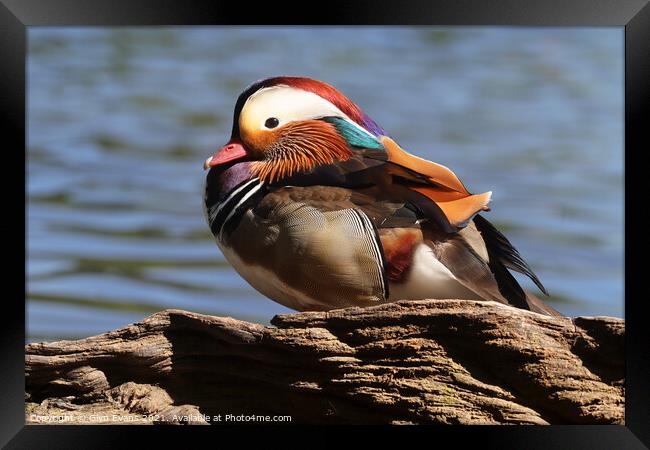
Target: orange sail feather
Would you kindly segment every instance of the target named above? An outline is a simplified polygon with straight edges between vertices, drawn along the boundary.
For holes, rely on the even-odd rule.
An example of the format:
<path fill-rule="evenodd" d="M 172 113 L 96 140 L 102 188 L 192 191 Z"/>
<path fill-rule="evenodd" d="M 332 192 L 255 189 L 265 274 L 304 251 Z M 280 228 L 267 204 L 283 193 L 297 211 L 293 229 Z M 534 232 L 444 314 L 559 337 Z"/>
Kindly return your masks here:
<path fill-rule="evenodd" d="M 420 158 L 405 151 L 389 137 L 383 136 L 381 140 L 387 152 L 389 161 L 393 163 L 422 175 L 430 182 L 431 186 L 408 186 L 412 190 L 418 192 L 437 204 L 443 212 L 451 224 L 460 228 L 464 227 L 474 215 L 483 210 L 489 210 L 488 206 L 491 196 L 491 191 L 480 194 L 471 194 L 456 175 L 449 169 L 443 165 Z"/>

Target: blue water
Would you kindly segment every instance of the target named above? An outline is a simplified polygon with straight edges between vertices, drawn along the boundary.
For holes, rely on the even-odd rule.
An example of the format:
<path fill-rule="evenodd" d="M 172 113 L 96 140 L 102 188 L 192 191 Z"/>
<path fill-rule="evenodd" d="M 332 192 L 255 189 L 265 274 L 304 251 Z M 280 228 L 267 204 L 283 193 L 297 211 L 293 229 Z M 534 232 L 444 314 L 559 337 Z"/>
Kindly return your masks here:
<path fill-rule="evenodd" d="M 238 94 L 253 80 L 279 74 L 311 76 L 336 86 L 356 102 L 408 151 L 451 167 L 473 192 L 493 191 L 492 211 L 486 214 L 515 244 L 553 295 L 548 302 L 565 314 L 623 316 L 623 28 L 523 28 L 421 27 L 275 28 L 271 27 L 29 28 L 28 37 L 28 144 L 27 341 L 81 337 L 124 326 L 163 308 L 179 308 L 267 323 L 274 314 L 290 311 L 255 292 L 224 260 L 204 222 L 201 206 L 204 175 L 201 163 L 229 138 L 234 103 Z M 525 287 L 536 290 L 529 280 L 518 277 Z"/>

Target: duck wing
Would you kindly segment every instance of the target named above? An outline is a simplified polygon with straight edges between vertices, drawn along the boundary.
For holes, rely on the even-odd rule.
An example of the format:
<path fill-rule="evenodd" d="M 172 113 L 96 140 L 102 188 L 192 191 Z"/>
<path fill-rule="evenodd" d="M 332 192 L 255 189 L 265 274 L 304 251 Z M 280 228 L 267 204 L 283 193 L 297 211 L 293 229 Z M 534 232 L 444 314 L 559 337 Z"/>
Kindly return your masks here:
<path fill-rule="evenodd" d="M 398 279 L 408 272 L 410 252 L 393 250 L 426 242 L 432 249 L 436 257 L 462 284 L 480 297 L 551 315 L 559 314 L 540 300 L 524 291 L 508 269 L 525 274 L 546 294 L 546 290 L 533 271 L 506 237 L 478 213 L 487 210 L 491 193 L 471 194 L 456 175 L 447 167 L 412 155 L 402 149 L 389 137 L 381 136 L 383 149 L 356 149 L 353 158 L 335 164 L 319 167 L 308 173 L 297 174 L 281 183 L 286 187 L 300 186 L 308 189 L 294 190 L 290 193 L 296 201 L 305 202 L 321 210 L 354 209 L 361 211 L 370 219 L 381 244 L 385 259 L 383 265 L 389 279 Z M 347 193 L 335 201 L 331 198 L 332 188 L 343 188 Z"/>

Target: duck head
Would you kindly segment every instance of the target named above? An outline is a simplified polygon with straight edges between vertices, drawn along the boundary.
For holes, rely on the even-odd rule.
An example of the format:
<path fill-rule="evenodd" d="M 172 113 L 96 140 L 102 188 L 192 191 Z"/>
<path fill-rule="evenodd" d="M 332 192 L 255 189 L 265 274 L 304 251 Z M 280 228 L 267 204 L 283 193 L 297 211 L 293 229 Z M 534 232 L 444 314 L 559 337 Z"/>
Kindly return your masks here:
<path fill-rule="evenodd" d="M 356 105 L 335 88 L 323 82 L 307 78 L 285 76 L 265 79 L 252 84 L 240 95 L 235 106 L 232 132 L 230 141 L 205 161 L 204 168 L 231 165 L 238 162 L 250 161 L 250 171 L 262 181 L 274 182 L 299 172 L 307 172 L 319 165 L 331 164 L 349 159 L 353 154 L 353 148 L 384 149 L 380 137 L 386 133 Z"/>

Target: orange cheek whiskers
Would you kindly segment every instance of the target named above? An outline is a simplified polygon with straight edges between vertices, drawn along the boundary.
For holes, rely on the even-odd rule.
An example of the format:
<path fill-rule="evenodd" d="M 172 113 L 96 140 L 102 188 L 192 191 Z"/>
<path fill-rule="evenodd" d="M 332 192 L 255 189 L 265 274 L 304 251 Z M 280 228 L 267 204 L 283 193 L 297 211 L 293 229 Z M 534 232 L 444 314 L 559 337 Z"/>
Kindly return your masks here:
<path fill-rule="evenodd" d="M 252 168 L 256 175 L 263 181 L 272 183 L 296 173 L 309 171 L 319 165 L 330 164 L 348 159 L 352 153 L 344 139 L 335 131 L 332 125 L 321 121 L 313 120 L 287 125 L 274 144 L 266 152 L 266 159 L 253 163 Z"/>

